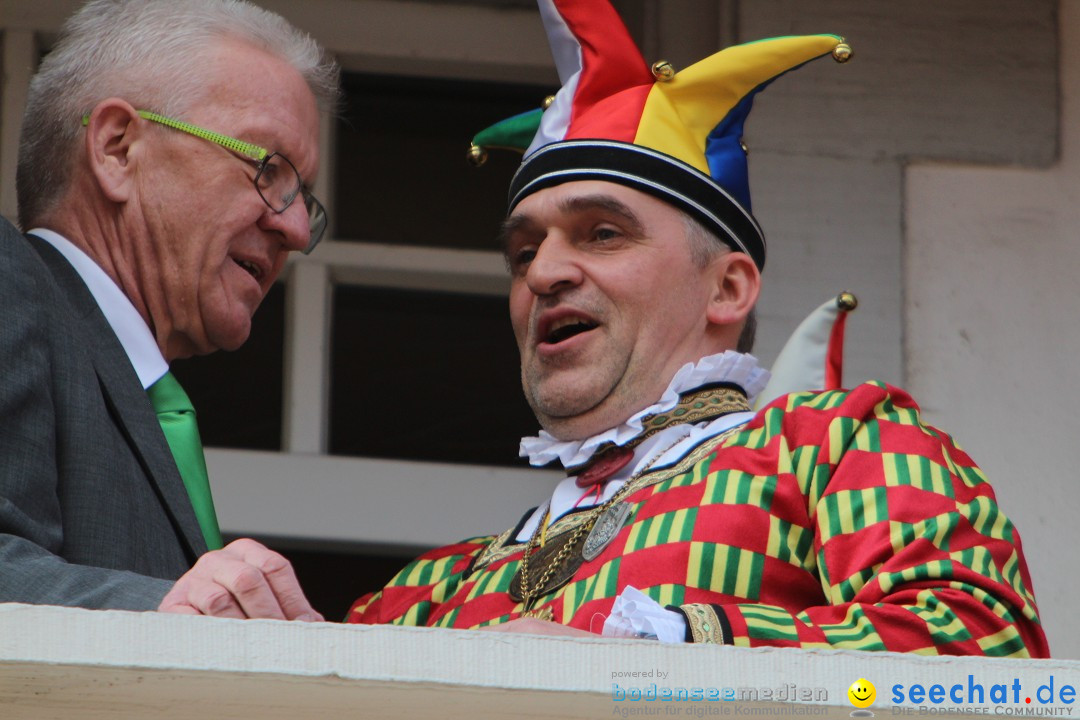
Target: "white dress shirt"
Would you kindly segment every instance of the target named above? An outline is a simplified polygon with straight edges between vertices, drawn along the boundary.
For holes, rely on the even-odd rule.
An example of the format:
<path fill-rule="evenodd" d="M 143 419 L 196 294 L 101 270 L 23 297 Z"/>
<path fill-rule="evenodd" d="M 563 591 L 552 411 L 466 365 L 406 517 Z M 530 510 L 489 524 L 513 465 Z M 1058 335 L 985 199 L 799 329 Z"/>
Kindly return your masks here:
<path fill-rule="evenodd" d="M 47 242 L 59 251 L 73 267 L 86 285 L 121 344 L 144 388 L 148 388 L 168 371 L 168 364 L 163 356 L 149 327 L 124 293 L 94 260 L 68 240 L 54 231 L 42 228 L 36 228 L 28 232 Z"/>

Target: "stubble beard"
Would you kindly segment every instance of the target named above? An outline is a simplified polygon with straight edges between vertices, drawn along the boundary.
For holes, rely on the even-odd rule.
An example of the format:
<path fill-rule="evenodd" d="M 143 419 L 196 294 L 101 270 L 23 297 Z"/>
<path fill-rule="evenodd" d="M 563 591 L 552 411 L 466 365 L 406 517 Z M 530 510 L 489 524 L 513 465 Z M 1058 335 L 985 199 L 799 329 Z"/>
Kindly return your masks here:
<path fill-rule="evenodd" d="M 527 401 L 544 430 L 561 440 L 582 439 L 603 431 L 608 427 L 593 428 L 599 421 L 588 416 L 616 395 L 628 371 L 629 357 L 605 353 L 600 360 L 591 364 L 582 363 L 579 377 L 559 377 L 560 374 L 573 372 L 573 363 L 566 363 L 561 366 L 545 366 L 536 359 L 523 369 L 522 382 Z M 622 418 L 614 421 L 611 427 L 626 419 Z"/>

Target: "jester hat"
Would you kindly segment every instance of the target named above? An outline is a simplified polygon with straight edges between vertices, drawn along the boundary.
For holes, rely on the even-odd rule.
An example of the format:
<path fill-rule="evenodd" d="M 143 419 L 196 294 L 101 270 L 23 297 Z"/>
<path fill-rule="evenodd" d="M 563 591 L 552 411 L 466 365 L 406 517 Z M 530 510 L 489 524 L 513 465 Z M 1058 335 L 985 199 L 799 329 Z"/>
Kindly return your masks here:
<path fill-rule="evenodd" d="M 751 212 L 746 153 L 742 140 L 743 127 L 755 95 L 777 77 L 816 58 L 831 54 L 840 63 L 851 58 L 851 48 L 835 35 L 781 37 L 729 47 L 679 72 L 663 61 L 648 66 L 609 0 L 538 0 L 562 86 L 546 109 L 518 115 L 484 130 L 474 138 L 470 157 L 482 163 L 485 147 L 526 147 L 523 162 L 510 184 L 508 214 L 529 194 L 566 182 L 591 179 L 614 182 L 654 195 L 688 213 L 732 248 L 747 253 L 761 269 L 765 261 L 765 237 Z"/>

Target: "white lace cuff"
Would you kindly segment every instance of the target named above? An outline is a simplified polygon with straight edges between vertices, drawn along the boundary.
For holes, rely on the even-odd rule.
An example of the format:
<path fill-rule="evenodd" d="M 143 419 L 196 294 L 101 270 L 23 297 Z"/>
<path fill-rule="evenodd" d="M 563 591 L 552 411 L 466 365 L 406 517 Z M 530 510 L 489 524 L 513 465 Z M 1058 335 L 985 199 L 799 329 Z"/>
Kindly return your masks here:
<path fill-rule="evenodd" d="M 611 613 L 605 621 L 602 633 L 603 637 L 656 639 L 665 643 L 681 643 L 685 641 L 686 631 L 686 621 L 681 614 L 667 609 L 642 592 L 631 586 L 627 586 L 615 599 Z"/>

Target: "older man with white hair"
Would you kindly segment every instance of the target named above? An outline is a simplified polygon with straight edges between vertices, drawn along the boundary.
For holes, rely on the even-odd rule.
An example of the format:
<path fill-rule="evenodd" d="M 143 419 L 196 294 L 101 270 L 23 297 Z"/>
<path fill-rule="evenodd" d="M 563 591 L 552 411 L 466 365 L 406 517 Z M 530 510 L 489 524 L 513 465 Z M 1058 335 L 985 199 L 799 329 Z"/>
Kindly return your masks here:
<path fill-rule="evenodd" d="M 168 370 L 173 359 L 239 347 L 248 338 L 252 316 L 292 251 L 310 252 L 326 227 L 324 210 L 309 190 L 317 172 L 319 113 L 338 101 L 338 69 L 314 40 L 276 15 L 241 0 L 95 0 L 76 12 L 31 82 L 18 163 L 19 218 L 25 237 L 4 223 L 0 236 L 0 368 L 0 600 L 103 608 L 154 609 L 201 555 L 222 545 L 191 402 Z M 213 555 L 228 585 L 248 581 L 273 585 L 292 570 L 282 558 L 247 540 Z M 302 596 L 282 593 L 271 617 L 318 618 Z"/>

